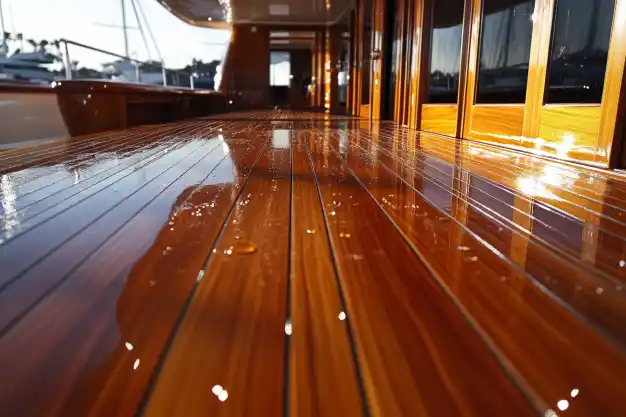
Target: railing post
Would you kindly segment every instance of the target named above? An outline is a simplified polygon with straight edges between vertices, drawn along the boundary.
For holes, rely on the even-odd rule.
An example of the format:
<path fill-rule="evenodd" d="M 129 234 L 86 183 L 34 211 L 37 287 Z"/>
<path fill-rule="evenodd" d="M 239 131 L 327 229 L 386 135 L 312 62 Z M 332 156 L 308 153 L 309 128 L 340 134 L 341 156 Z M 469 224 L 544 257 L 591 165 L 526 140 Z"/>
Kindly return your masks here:
<path fill-rule="evenodd" d="M 167 86 L 167 77 L 166 70 L 163 66 L 162 68 L 162 74 L 163 82 L 163 86 Z"/>
<path fill-rule="evenodd" d="M 138 63 L 134 62 L 133 62 L 135 66 L 136 82 L 139 83 L 141 82 L 140 71 Z"/>
<path fill-rule="evenodd" d="M 192 75 L 190 75 L 190 87 L 191 89 L 195 89 L 194 78 L 194 76 Z"/>
<path fill-rule="evenodd" d="M 66 79 L 70 80 L 74 77 L 73 76 L 70 57 L 69 55 L 68 44 L 66 41 L 62 41 L 64 45 L 65 61 L 65 65 Z"/>

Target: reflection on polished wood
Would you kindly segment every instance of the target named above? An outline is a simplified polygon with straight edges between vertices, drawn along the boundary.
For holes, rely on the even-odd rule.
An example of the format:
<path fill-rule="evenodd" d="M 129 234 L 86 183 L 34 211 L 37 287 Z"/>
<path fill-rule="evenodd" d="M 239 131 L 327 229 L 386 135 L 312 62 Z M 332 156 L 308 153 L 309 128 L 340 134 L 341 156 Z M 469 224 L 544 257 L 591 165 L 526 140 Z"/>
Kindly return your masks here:
<path fill-rule="evenodd" d="M 0 415 L 23 417 L 92 416 L 576 416 L 626 416 L 626 330 L 626 179 L 608 172 L 565 165 L 510 150 L 406 129 L 390 123 L 369 124 L 357 119 L 302 112 L 258 111 L 131 129 L 0 153 Z"/>

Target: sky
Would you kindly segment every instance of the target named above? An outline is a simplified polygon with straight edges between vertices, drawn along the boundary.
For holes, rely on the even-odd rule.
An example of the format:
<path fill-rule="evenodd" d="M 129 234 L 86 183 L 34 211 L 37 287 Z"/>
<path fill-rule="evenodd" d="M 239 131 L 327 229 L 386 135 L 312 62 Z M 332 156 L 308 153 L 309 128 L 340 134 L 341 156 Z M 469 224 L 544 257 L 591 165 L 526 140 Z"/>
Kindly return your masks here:
<path fill-rule="evenodd" d="M 64 38 L 123 55 L 124 51 L 123 33 L 121 29 L 100 26 L 100 24 L 122 26 L 121 0 L 1 0 L 4 12 L 5 30 L 14 33 L 23 33 L 25 39 L 50 40 Z M 167 68 L 181 68 L 191 63 L 193 58 L 200 59 L 206 62 L 222 59 L 229 39 L 229 31 L 191 26 L 172 15 L 155 0 L 134 0 L 140 2 L 160 49 Z M 70 45 L 69 53 L 71 60 L 79 60 L 79 67 L 85 66 L 99 70 L 102 63 L 111 62 L 114 58 Z M 130 56 L 140 60 L 159 59 L 145 27 L 144 28 L 151 52 L 149 57 L 145 47 L 139 30 L 128 30 Z M 130 0 L 126 0 L 127 25 L 137 27 L 136 21 Z M 31 47 L 26 45 L 24 50 L 29 51 Z"/>

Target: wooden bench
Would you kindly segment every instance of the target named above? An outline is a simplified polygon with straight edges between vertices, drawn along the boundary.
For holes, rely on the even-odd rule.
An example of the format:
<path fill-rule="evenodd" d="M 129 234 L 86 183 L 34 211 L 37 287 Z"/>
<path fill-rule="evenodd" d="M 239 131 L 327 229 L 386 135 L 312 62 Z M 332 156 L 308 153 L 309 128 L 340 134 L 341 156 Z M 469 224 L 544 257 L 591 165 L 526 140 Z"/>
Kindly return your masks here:
<path fill-rule="evenodd" d="M 229 110 L 229 102 L 224 94 L 212 91 L 175 87 L 167 87 L 115 82 L 107 80 L 69 80 L 56 82 L 49 86 L 43 86 L 14 82 L 0 82 L 0 122 L 3 126 L 3 132 L 0 136 L 0 146 L 5 144 L 60 137 L 75 136 L 113 130 L 118 130 L 143 124 L 166 123 L 193 117 L 198 117 L 221 113 Z"/>

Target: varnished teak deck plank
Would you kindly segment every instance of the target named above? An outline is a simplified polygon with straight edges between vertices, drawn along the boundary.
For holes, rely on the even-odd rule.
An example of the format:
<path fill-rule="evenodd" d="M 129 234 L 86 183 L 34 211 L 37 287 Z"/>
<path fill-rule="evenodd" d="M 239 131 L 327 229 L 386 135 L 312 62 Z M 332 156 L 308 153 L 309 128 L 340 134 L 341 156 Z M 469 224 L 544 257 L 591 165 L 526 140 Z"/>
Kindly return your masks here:
<path fill-rule="evenodd" d="M 476 416 L 489 415 L 529 416 L 535 414 L 530 404 L 518 390 L 454 304 L 410 250 L 388 220 L 348 171 L 324 136 L 313 139 L 312 155 L 319 180 L 333 247 L 347 299 L 350 320 L 354 324 L 358 352 L 373 413 L 377 416 L 394 415 L 459 415 Z M 366 181 L 374 178 L 376 172 L 370 169 Z M 491 393 L 488 397 L 481 394 L 485 389 Z"/>
<path fill-rule="evenodd" d="M 625 302 L 626 260 L 626 181 L 615 174 L 557 163 L 509 150 L 412 131 L 389 123 L 378 124 L 308 112 L 256 111 L 97 135 L 0 153 L 0 203 L 0 415 L 15 417 L 120 416 L 428 416 L 624 416 L 626 364 Z"/>
<path fill-rule="evenodd" d="M 290 318 L 293 330 L 290 340 L 289 369 L 289 394 L 290 416 L 296 417 L 353 416 L 363 416 L 365 412 L 360 381 L 361 376 L 356 374 L 355 359 L 349 331 L 349 323 L 338 282 L 328 242 L 328 237 L 318 190 L 309 161 L 307 140 L 309 132 L 295 132 L 293 144 L 293 160 L 291 254 L 291 283 Z"/>
<path fill-rule="evenodd" d="M 283 395 L 285 381 L 285 339 L 289 331 L 286 319 L 289 246 L 290 180 L 291 155 L 289 147 L 282 149 L 270 146 L 264 152 L 250 174 L 250 178 L 228 219 L 219 241 L 176 334 L 143 415 L 147 417 L 179 415 L 244 416 L 271 411 L 274 415 L 281 415 L 284 404 Z"/>
<path fill-rule="evenodd" d="M 618 408 L 624 387 L 618 382 L 622 373 L 626 371 L 623 354 L 581 321 L 569 313 L 522 274 L 484 246 L 454 221 L 463 213 L 455 206 L 451 217 L 429 205 L 425 198 L 407 185 L 364 150 L 351 145 L 348 154 L 347 163 L 365 184 L 368 190 L 394 221 L 459 301 L 482 328 L 512 366 L 513 372 L 529 388 L 544 407 L 557 409 L 557 402 L 566 398 L 566 394 L 574 389 L 591 393 L 588 397 L 579 396 L 568 415 L 590 415 L 599 409 L 609 410 Z M 423 190 L 422 175 L 400 173 L 418 190 Z M 591 351 L 595 353 L 593 362 L 585 361 L 584 357 Z M 338 145 L 331 140 L 331 149 L 336 152 Z M 615 386 L 612 390 L 604 390 L 605 386 Z M 569 275 L 564 275 L 569 279 L 576 279 Z M 391 163 L 382 157 L 383 162 Z"/>

